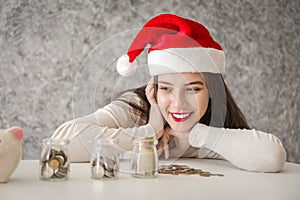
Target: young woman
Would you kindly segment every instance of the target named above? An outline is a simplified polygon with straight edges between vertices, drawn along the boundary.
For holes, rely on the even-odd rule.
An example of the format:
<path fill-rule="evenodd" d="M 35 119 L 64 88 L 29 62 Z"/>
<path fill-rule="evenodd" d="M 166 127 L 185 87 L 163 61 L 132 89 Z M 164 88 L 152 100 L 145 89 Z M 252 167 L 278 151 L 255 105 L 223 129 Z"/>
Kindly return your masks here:
<path fill-rule="evenodd" d="M 207 29 L 202 25 L 194 21 L 169 14 L 164 14 L 155 17 L 145 24 L 133 41 L 126 55 L 118 59 L 117 68 L 120 74 L 125 75 L 132 74 L 136 66 L 134 61 L 147 45 L 150 45 L 148 52 L 148 65 L 150 74 L 152 78 L 147 86 L 127 91 L 121 94 L 107 105 L 90 115 L 64 123 L 53 134 L 52 138 L 71 138 L 70 152 L 72 161 L 88 161 L 90 157 L 89 153 L 92 139 L 96 137 L 105 138 L 117 138 L 119 142 L 118 146 L 121 151 L 130 151 L 132 147 L 132 139 L 136 137 L 156 137 L 159 142 L 157 146 L 159 153 L 164 155 L 165 159 L 172 157 L 185 157 L 226 159 L 239 168 L 251 171 L 266 172 L 279 172 L 284 165 L 286 157 L 286 153 L 279 139 L 273 135 L 251 129 L 247 123 L 242 113 L 233 99 L 222 77 L 225 70 L 225 57 L 221 47 L 210 35 Z"/>

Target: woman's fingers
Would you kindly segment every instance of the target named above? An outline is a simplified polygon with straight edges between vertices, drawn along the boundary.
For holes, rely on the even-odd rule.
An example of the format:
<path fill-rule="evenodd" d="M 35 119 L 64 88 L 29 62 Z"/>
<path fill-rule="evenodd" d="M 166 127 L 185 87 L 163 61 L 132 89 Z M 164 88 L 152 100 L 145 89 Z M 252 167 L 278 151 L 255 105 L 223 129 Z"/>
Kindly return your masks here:
<path fill-rule="evenodd" d="M 157 146 L 158 157 L 162 154 L 163 150 L 161 141 L 159 139 L 159 142 Z"/>
<path fill-rule="evenodd" d="M 172 130 L 170 127 L 167 127 L 164 132 L 168 135 L 170 136 L 174 136 L 173 137 L 177 135 L 177 132 Z"/>
<path fill-rule="evenodd" d="M 164 129 L 163 129 L 156 134 L 156 138 L 159 139 L 163 136 L 164 132 Z"/>
<path fill-rule="evenodd" d="M 159 133 L 163 130 L 164 126 L 164 119 L 161 113 L 159 106 L 156 104 L 153 105 L 151 105 L 149 116 L 149 120 L 148 123 L 152 125 L 155 131 L 155 134 L 159 134 L 160 137 L 160 135 Z"/>
<path fill-rule="evenodd" d="M 169 147 L 168 145 L 170 137 L 166 135 L 163 135 L 159 141 L 157 147 L 158 156 L 160 156 L 164 151 L 164 155 L 165 159 L 168 159 L 170 154 L 169 153 Z"/>
<path fill-rule="evenodd" d="M 149 83 L 146 88 L 145 90 L 146 96 L 150 104 L 153 105 L 157 103 L 155 99 L 154 92 L 154 83 Z"/>
<path fill-rule="evenodd" d="M 169 157 L 169 150 L 168 141 L 169 140 L 165 139 L 163 141 L 163 147 L 165 158 L 166 159 L 170 158 Z"/>
<path fill-rule="evenodd" d="M 163 151 L 162 147 L 161 149 L 160 147 L 157 151 L 158 155 L 158 157 L 160 157 Z"/>
<path fill-rule="evenodd" d="M 147 86 L 145 90 L 145 93 L 148 100 L 150 104 L 149 118 L 148 123 L 152 125 L 155 131 L 156 137 L 159 139 L 162 135 L 161 131 L 163 130 L 164 126 L 164 119 L 161 112 L 156 100 L 154 93 L 154 83 L 150 81 Z"/>

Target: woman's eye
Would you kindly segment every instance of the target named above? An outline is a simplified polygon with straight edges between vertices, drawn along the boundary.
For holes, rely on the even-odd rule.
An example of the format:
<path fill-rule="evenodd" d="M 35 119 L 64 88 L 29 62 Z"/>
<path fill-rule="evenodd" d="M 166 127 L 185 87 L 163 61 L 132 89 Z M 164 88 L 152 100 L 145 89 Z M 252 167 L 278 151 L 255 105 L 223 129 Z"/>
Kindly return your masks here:
<path fill-rule="evenodd" d="M 189 92 L 194 92 L 195 93 L 201 90 L 201 88 L 187 88 L 186 90 Z"/>
<path fill-rule="evenodd" d="M 170 91 L 171 89 L 169 87 L 161 86 L 159 89 L 166 91 Z"/>

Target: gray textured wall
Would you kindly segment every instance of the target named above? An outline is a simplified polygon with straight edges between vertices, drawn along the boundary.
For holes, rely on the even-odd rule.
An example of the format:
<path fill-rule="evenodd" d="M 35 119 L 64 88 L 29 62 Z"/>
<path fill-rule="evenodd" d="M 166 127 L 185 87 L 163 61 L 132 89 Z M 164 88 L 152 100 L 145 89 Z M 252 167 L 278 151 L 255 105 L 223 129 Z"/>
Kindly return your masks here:
<path fill-rule="evenodd" d="M 299 42 L 300 0 L 275 0 L 226 1 L 222 0 L 190 1 L 171 0 L 167 1 L 139 1 L 79 0 L 75 1 L 1 0 L 0 7 L 0 90 L 1 94 L 0 115 L 0 127 L 5 128 L 16 125 L 23 127 L 26 135 L 23 145 L 24 151 L 23 159 L 39 159 L 42 138 L 50 136 L 55 129 L 64 121 L 92 112 L 103 100 L 111 94 L 112 89 L 132 86 L 143 82 L 143 77 L 124 86 L 125 81 L 115 74 L 112 61 L 119 55 L 125 52 L 135 28 L 139 28 L 150 18 L 161 13 L 172 13 L 196 20 L 206 25 L 216 40 L 221 44 L 225 51 L 227 59 L 225 80 L 251 125 L 257 129 L 275 134 L 282 140 L 287 151 L 289 161 L 300 163 L 300 139 L 299 134 L 300 128 L 299 117 L 300 113 L 299 104 L 300 99 L 299 86 L 300 82 L 299 53 Z M 102 46 L 96 51 L 90 51 L 98 45 Z M 88 55 L 87 59 L 82 61 Z"/>

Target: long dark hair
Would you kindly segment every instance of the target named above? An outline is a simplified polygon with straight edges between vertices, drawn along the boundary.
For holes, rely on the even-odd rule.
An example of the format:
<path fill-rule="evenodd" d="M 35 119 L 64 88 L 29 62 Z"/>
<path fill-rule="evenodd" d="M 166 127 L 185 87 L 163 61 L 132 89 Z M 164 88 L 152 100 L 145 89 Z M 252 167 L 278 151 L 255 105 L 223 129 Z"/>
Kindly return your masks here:
<path fill-rule="evenodd" d="M 221 74 L 202 73 L 205 79 L 206 84 L 208 88 L 210 95 L 208 107 L 205 113 L 199 122 L 203 124 L 216 127 L 250 129 L 250 128 L 242 112 L 237 105 L 232 96 Z M 144 123 L 148 123 L 149 115 L 150 104 L 146 96 L 145 91 L 146 85 L 138 88 L 126 91 L 135 93 L 139 100 L 137 101 L 132 99 L 127 101 L 123 98 L 118 98 L 115 100 L 119 100 L 129 104 L 132 108 L 131 111 L 140 118 L 141 118 Z M 158 83 L 158 77 L 156 76 L 154 77 L 155 89 L 155 96 L 157 95 Z"/>

